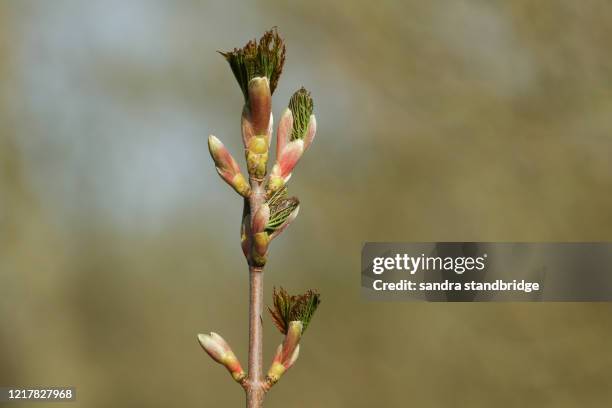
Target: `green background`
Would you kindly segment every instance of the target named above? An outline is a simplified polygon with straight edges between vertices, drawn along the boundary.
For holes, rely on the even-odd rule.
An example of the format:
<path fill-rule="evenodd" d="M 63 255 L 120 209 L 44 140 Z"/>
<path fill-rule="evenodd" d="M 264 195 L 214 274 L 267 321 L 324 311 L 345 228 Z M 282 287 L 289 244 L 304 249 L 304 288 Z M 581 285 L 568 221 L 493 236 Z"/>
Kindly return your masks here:
<path fill-rule="evenodd" d="M 312 91 L 319 128 L 316 140 L 296 169 L 289 190 L 302 200 L 300 216 L 272 247 L 265 279 L 268 303 L 274 284 L 295 291 L 318 287 L 324 300 L 304 339 L 299 362 L 268 395 L 267 407 L 603 407 L 612 404 L 611 306 L 607 304 L 538 304 L 366 303 L 360 297 L 360 250 L 364 241 L 558 241 L 609 240 L 612 236 L 612 52 L 612 7 L 608 1 L 318 1 L 301 2 L 17 1 L 0 2 L 0 386 L 75 385 L 78 401 L 69 407 L 219 407 L 243 405 L 243 391 L 199 349 L 195 333 L 215 330 L 225 337 L 246 366 L 247 326 L 247 270 L 237 241 L 242 201 L 217 177 L 207 151 L 206 137 L 213 132 L 239 157 L 241 93 L 222 57 L 215 52 L 241 45 L 275 25 L 289 44 L 285 70 L 273 102 L 277 119 L 293 91 L 303 84 Z M 264 321 L 266 366 L 281 338 L 267 317 Z"/>

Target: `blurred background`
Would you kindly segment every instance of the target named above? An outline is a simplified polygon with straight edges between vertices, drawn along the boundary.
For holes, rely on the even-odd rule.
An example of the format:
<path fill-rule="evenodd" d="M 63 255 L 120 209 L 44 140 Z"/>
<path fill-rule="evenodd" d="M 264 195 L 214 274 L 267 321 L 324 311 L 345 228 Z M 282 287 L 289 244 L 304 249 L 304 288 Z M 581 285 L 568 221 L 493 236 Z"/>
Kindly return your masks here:
<path fill-rule="evenodd" d="M 318 287 L 324 299 L 304 341 L 299 362 L 268 395 L 266 407 L 603 407 L 612 404 L 611 304 L 490 304 L 368 303 L 360 298 L 360 251 L 364 241 L 571 241 L 612 239 L 612 52 L 612 4 L 603 0 L 430 1 L 180 1 L 5 1 L 0 4 L 0 386 L 75 385 L 78 400 L 69 407 L 242 407 L 243 391 L 198 346 L 195 333 L 214 330 L 225 336 L 246 366 L 247 328 L 247 273 L 238 240 L 241 200 L 217 177 L 207 151 L 206 136 L 214 132 L 238 158 L 241 147 L 239 121 L 243 97 L 226 63 L 216 51 L 238 47 L 276 25 L 288 44 L 287 63 L 273 102 L 276 118 L 298 86 L 312 90 L 319 127 L 317 139 L 296 170 L 289 189 L 303 201 L 299 218 L 273 245 L 265 279 L 268 300 L 275 284 L 295 292 Z M 266 367 L 282 336 L 264 319 Z"/>

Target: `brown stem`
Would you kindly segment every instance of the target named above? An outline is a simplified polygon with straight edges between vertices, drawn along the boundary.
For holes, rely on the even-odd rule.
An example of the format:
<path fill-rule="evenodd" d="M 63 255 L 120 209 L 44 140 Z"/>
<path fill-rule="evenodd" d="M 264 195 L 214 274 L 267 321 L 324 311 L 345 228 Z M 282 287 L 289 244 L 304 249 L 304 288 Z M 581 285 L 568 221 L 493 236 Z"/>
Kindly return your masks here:
<path fill-rule="evenodd" d="M 266 389 L 263 373 L 262 361 L 263 359 L 263 331 L 262 322 L 263 300 L 263 267 L 258 267 L 250 265 L 249 268 L 250 290 L 249 303 L 249 340 L 248 377 L 243 385 L 246 393 L 247 404 L 247 408 L 258 408 L 262 407 Z M 265 201 L 265 193 L 261 181 L 251 178 L 250 182 L 252 190 L 249 200 L 250 214 L 252 219 L 259 208 Z"/>

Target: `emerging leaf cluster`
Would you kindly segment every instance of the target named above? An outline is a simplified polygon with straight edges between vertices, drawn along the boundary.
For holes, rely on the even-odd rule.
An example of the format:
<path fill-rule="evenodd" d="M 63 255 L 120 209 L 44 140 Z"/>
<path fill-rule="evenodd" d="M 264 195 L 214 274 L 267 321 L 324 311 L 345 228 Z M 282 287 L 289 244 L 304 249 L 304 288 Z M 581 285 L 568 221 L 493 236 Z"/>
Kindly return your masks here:
<path fill-rule="evenodd" d="M 287 334 L 290 321 L 301 321 L 303 325 L 302 333 L 305 331 L 313 315 L 320 303 L 320 294 L 314 290 L 310 290 L 303 294 L 299 295 L 289 295 L 287 291 L 281 287 L 278 291 L 274 287 L 273 300 L 273 308 L 268 307 L 274 323 L 281 333 Z"/>
<path fill-rule="evenodd" d="M 254 40 L 249 41 L 242 49 L 234 48 L 234 50 L 225 52 L 220 52 L 226 59 L 230 65 L 233 73 L 242 90 L 246 101 L 248 101 L 248 85 L 251 79 L 255 77 L 267 77 L 269 81 L 271 94 L 275 90 L 284 65 L 286 50 L 284 42 L 277 32 L 275 28 L 265 32 L 258 42 Z"/>
<path fill-rule="evenodd" d="M 285 187 L 275 192 L 268 200 L 267 203 L 270 209 L 270 216 L 266 228 L 266 232 L 271 233 L 282 226 L 290 215 L 296 209 L 299 204 L 297 197 L 287 197 L 287 188 Z"/>
<path fill-rule="evenodd" d="M 288 107 L 290 109 L 293 116 L 293 125 L 291 137 L 291 140 L 303 139 L 306 134 L 310 118 L 313 111 L 313 100 L 309 91 L 302 87 L 292 95 Z"/>

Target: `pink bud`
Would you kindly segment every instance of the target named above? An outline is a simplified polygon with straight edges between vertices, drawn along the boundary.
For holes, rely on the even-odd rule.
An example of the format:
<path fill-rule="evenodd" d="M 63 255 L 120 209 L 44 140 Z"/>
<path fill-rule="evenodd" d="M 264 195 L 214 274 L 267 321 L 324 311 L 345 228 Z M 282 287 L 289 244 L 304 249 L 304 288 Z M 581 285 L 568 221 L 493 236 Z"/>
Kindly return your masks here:
<path fill-rule="evenodd" d="M 290 356 L 284 358 L 283 353 L 283 343 L 277 347 L 273 360 L 273 364 L 279 364 L 283 366 L 285 370 L 289 369 L 293 366 L 299 355 L 300 345 L 298 344 L 292 351 Z"/>
<path fill-rule="evenodd" d="M 304 151 L 305 149 L 306 151 L 313 141 L 315 137 L 316 131 L 316 119 L 314 114 L 313 113 L 310 117 L 308 127 L 305 138 L 304 139 Z"/>
<path fill-rule="evenodd" d="M 198 334 L 198 340 L 202 347 L 210 356 L 214 360 L 220 364 L 224 364 L 224 359 L 226 358 L 226 354 L 229 347 L 223 338 L 217 334 L 213 332 L 209 334 Z"/>
<path fill-rule="evenodd" d="M 208 142 L 210 153 L 221 176 L 229 183 L 231 183 L 232 179 L 236 174 L 240 173 L 240 169 L 237 163 L 227 149 L 219 139 L 213 135 L 210 135 Z"/>
<path fill-rule="evenodd" d="M 301 157 L 304 151 L 304 142 L 301 140 L 294 140 L 286 145 L 282 152 L 280 157 L 278 161 L 280 168 L 280 174 L 283 179 L 287 180 L 294 168 L 297 163 Z"/>
<path fill-rule="evenodd" d="M 250 188 L 244 177 L 241 173 L 240 169 L 236 161 L 232 156 L 227 149 L 219 139 L 212 135 L 210 135 L 208 141 L 209 151 L 215 163 L 216 169 L 219 175 L 233 188 L 240 194 L 246 197 L 250 194 Z"/>
<path fill-rule="evenodd" d="M 279 122 L 277 134 L 276 159 L 279 160 L 280 154 L 288 143 L 290 139 L 293 125 L 293 117 L 292 113 L 290 109 L 285 109 L 285 110 Z"/>
<path fill-rule="evenodd" d="M 243 380 L 245 376 L 245 374 L 238 360 L 228 344 L 222 337 L 212 331 L 210 334 L 198 334 L 198 340 L 203 349 L 217 362 L 225 366 L 235 380 L 239 382 Z"/>
<path fill-rule="evenodd" d="M 274 385 L 282 376 L 286 371 L 294 365 L 298 358 L 299 354 L 300 347 L 298 344 L 293 351 L 290 357 L 284 361 L 282 361 L 282 352 L 283 346 L 279 344 L 271 366 L 267 374 L 266 380 L 270 385 Z"/>

